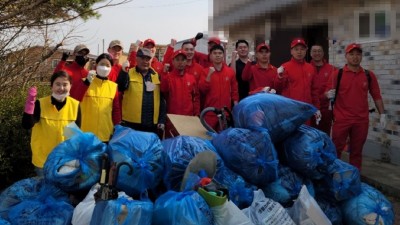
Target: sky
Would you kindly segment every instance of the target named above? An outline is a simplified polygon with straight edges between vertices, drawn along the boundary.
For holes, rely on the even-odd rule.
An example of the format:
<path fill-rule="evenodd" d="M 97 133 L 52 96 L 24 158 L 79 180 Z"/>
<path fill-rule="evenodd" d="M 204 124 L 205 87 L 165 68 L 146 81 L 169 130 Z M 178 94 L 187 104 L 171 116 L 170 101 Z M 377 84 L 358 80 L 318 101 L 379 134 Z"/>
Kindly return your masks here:
<path fill-rule="evenodd" d="M 73 49 L 75 45 L 81 42 L 87 45 L 93 54 L 101 54 L 103 51 L 103 39 L 104 41 L 104 51 L 106 52 L 110 41 L 117 39 L 123 42 L 125 52 L 128 52 L 130 44 L 134 43 L 138 40 L 144 40 L 151 37 L 158 44 L 169 44 L 172 37 L 178 40 L 190 38 L 195 36 L 197 32 L 203 32 L 208 30 L 209 2 L 213 0 L 133 0 L 132 2 L 119 6 L 109 7 L 99 10 L 101 17 L 98 19 L 91 19 L 87 21 L 75 23 L 75 38 L 67 40 L 64 47 L 66 48 Z M 66 27 L 63 29 L 70 29 Z"/>

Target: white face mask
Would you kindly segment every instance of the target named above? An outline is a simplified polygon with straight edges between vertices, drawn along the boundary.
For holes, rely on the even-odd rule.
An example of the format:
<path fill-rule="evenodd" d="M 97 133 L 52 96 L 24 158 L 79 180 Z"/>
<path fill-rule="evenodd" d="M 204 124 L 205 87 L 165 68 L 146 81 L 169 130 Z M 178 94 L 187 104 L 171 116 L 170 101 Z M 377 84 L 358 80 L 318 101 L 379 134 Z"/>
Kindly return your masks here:
<path fill-rule="evenodd" d="M 109 74 L 111 70 L 111 67 L 101 66 L 97 66 L 96 70 L 97 74 L 101 77 L 108 77 Z"/>
<path fill-rule="evenodd" d="M 68 95 L 69 97 L 69 92 L 62 94 L 58 94 L 53 92 L 52 94 L 52 98 L 53 97 L 57 100 L 61 102 L 62 100 L 63 102 Z"/>

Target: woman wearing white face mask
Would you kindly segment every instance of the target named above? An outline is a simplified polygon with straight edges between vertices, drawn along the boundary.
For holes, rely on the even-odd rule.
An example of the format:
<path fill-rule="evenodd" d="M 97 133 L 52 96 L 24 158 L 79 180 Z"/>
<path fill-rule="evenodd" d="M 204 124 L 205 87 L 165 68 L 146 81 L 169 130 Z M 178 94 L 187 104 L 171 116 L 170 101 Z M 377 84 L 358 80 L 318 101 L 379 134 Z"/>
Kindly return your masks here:
<path fill-rule="evenodd" d="M 84 83 L 87 87 L 87 89 L 83 96 L 81 103 L 82 113 L 82 122 L 81 129 L 85 132 L 93 132 L 98 138 L 104 142 L 108 142 L 113 132 L 114 125 L 119 124 L 121 120 L 121 116 L 119 100 L 117 88 L 117 84 L 108 79 L 113 63 L 112 57 L 109 54 L 103 53 L 96 60 L 96 71 L 90 71 L 85 80 Z"/>
<path fill-rule="evenodd" d="M 80 113 L 79 102 L 68 96 L 71 88 L 71 78 L 66 72 L 61 70 L 53 74 L 51 78 L 51 88 L 52 92 L 51 96 L 44 97 L 37 100 L 36 99 L 37 92 L 36 87 L 31 87 L 28 92 L 28 96 L 26 100 L 24 112 L 22 120 L 22 126 L 26 129 L 32 129 L 31 140 L 32 158 L 32 162 L 35 166 L 35 170 L 38 176 L 43 176 L 43 171 L 42 169 L 48 155 L 56 145 L 64 141 L 63 130 L 66 125 L 74 121 L 80 127 L 81 116 Z"/>

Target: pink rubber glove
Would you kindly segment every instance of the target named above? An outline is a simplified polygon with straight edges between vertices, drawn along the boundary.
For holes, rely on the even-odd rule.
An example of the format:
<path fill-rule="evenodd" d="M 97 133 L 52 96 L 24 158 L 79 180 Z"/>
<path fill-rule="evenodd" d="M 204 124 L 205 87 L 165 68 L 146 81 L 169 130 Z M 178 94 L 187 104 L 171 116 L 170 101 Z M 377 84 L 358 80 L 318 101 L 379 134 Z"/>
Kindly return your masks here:
<path fill-rule="evenodd" d="M 27 99 L 26 99 L 24 112 L 28 114 L 33 114 L 34 112 L 35 103 L 37 94 L 37 89 L 34 85 L 33 87 L 29 88 L 28 93 Z"/>

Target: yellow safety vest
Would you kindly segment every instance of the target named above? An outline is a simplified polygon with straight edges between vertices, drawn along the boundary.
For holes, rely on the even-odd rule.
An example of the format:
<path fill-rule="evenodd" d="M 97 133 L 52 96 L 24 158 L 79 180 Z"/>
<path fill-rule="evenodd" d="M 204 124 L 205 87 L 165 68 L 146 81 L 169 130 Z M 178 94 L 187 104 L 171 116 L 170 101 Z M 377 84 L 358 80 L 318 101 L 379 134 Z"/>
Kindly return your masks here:
<path fill-rule="evenodd" d="M 124 92 L 124 96 L 122 102 L 122 120 L 133 123 L 141 123 L 142 106 L 144 81 L 143 75 L 137 72 L 135 68 L 129 69 L 129 85 L 128 89 Z M 155 86 L 154 93 L 154 108 L 153 123 L 156 124 L 158 123 L 159 112 L 160 108 L 160 82 L 158 74 L 154 73 L 155 74 L 151 74 L 151 78 L 152 82 Z"/>
<path fill-rule="evenodd" d="M 111 81 L 107 80 L 103 80 L 95 77 L 89 87 L 81 103 L 81 115 L 82 119 L 81 126 L 82 131 L 87 132 L 91 132 L 95 134 L 101 141 L 109 141 L 110 137 L 113 132 L 113 127 L 114 127 L 112 119 L 113 101 L 115 97 L 117 89 L 117 84 Z"/>
<path fill-rule="evenodd" d="M 78 115 L 79 102 L 71 97 L 67 97 L 66 103 L 60 111 L 51 103 L 51 95 L 43 98 L 39 99 L 41 112 L 40 113 L 40 120 L 33 126 L 32 131 L 31 140 L 32 158 L 32 162 L 36 167 L 43 168 L 45 162 L 48 156 L 53 149 L 55 147 L 59 144 L 65 140 L 65 138 L 63 135 L 63 130 L 66 125 L 76 120 Z"/>

